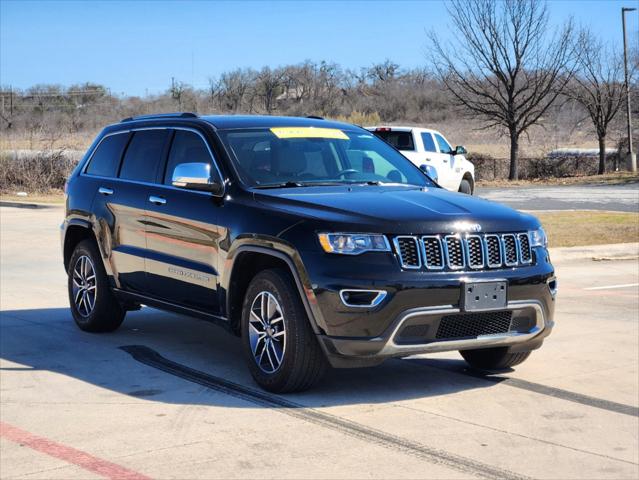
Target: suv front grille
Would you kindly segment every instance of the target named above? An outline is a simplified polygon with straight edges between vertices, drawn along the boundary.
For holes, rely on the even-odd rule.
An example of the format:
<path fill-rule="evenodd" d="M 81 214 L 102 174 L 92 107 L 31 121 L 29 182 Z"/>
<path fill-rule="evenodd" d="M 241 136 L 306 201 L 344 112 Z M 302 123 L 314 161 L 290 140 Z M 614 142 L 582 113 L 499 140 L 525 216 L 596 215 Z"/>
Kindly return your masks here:
<path fill-rule="evenodd" d="M 511 311 L 498 311 L 496 312 L 472 313 L 451 315 L 445 316 L 441 319 L 436 335 L 436 339 L 457 339 L 487 335 L 507 333 L 510 329 L 512 313 Z"/>
<path fill-rule="evenodd" d="M 469 269 L 473 270 L 501 268 L 528 265 L 532 264 L 532 252 L 528 233 L 507 233 L 505 234 L 476 234 L 440 236 L 436 235 L 422 236 L 398 236 L 394 238 L 394 244 L 401 265 L 403 269 L 450 270 L 460 270 Z"/>

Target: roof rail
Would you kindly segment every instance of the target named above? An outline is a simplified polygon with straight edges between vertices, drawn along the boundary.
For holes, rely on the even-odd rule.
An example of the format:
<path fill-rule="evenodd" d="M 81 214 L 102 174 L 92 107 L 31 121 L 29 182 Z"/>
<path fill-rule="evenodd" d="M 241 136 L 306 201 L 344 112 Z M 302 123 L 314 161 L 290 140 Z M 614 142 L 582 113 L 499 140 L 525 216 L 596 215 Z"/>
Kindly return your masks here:
<path fill-rule="evenodd" d="M 198 116 L 197 114 L 190 112 L 174 112 L 172 113 L 164 113 L 156 114 L 144 115 L 129 117 L 122 119 L 121 122 L 125 122 L 137 120 L 164 119 L 162 118 L 197 118 Z"/>
<path fill-rule="evenodd" d="M 306 118 L 313 119 L 324 120 L 324 117 L 313 115 L 309 115 L 307 116 L 306 117 Z"/>

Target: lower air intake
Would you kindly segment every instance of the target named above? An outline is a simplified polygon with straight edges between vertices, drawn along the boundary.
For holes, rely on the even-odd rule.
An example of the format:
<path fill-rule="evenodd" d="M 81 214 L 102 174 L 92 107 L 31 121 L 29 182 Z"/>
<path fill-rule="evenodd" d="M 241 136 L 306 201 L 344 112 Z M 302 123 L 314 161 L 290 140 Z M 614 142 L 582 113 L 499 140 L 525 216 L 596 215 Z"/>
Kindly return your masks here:
<path fill-rule="evenodd" d="M 449 339 L 472 338 L 482 335 L 500 334 L 509 332 L 511 321 L 512 311 L 499 311 L 497 312 L 471 313 L 458 314 L 445 316 L 441 319 L 436 335 L 436 339 Z"/>

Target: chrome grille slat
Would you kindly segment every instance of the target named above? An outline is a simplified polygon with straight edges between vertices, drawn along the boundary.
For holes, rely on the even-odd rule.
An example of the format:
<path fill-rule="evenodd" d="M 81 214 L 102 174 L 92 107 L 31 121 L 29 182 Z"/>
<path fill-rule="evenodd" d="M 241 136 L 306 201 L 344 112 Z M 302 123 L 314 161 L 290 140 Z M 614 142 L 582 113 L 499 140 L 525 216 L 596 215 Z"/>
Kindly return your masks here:
<path fill-rule="evenodd" d="M 421 238 L 423 257 L 423 262 L 425 267 L 430 270 L 440 270 L 445 267 L 444 260 L 444 253 L 441 238 L 438 236 L 425 236 Z"/>
<path fill-rule="evenodd" d="M 492 234 L 470 234 L 432 235 L 416 236 L 410 235 L 394 237 L 393 243 L 402 268 L 415 270 L 424 269 L 429 271 L 440 270 L 477 270 L 532 265 L 533 257 L 529 234 L 525 232 L 514 233 Z"/>
<path fill-rule="evenodd" d="M 514 234 L 503 234 L 502 237 L 504 257 L 504 262 L 506 266 L 516 266 L 519 260 L 517 240 Z"/>
<path fill-rule="evenodd" d="M 447 265 L 449 269 L 454 270 L 464 269 L 465 263 L 465 252 L 464 243 L 460 235 L 448 235 L 444 237 L 444 251 Z"/>
<path fill-rule="evenodd" d="M 399 236 L 394 238 L 395 247 L 399 257 L 402 268 L 409 269 L 418 269 L 422 267 L 420 249 L 417 237 L 411 236 Z"/>
<path fill-rule="evenodd" d="M 479 269 L 484 267 L 485 260 L 484 243 L 482 239 L 479 235 L 468 235 L 465 239 L 467 255 L 467 259 L 468 265 L 471 269 Z"/>

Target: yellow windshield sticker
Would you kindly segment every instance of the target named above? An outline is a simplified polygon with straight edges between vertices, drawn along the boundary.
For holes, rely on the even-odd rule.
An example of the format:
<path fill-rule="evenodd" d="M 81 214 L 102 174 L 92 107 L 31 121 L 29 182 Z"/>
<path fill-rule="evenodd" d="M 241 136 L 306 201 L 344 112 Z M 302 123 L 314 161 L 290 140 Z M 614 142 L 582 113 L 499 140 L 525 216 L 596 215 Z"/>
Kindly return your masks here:
<path fill-rule="evenodd" d="M 280 139 L 297 138 L 325 138 L 349 140 L 349 137 L 342 131 L 338 129 L 309 127 L 274 127 L 269 129 Z"/>

